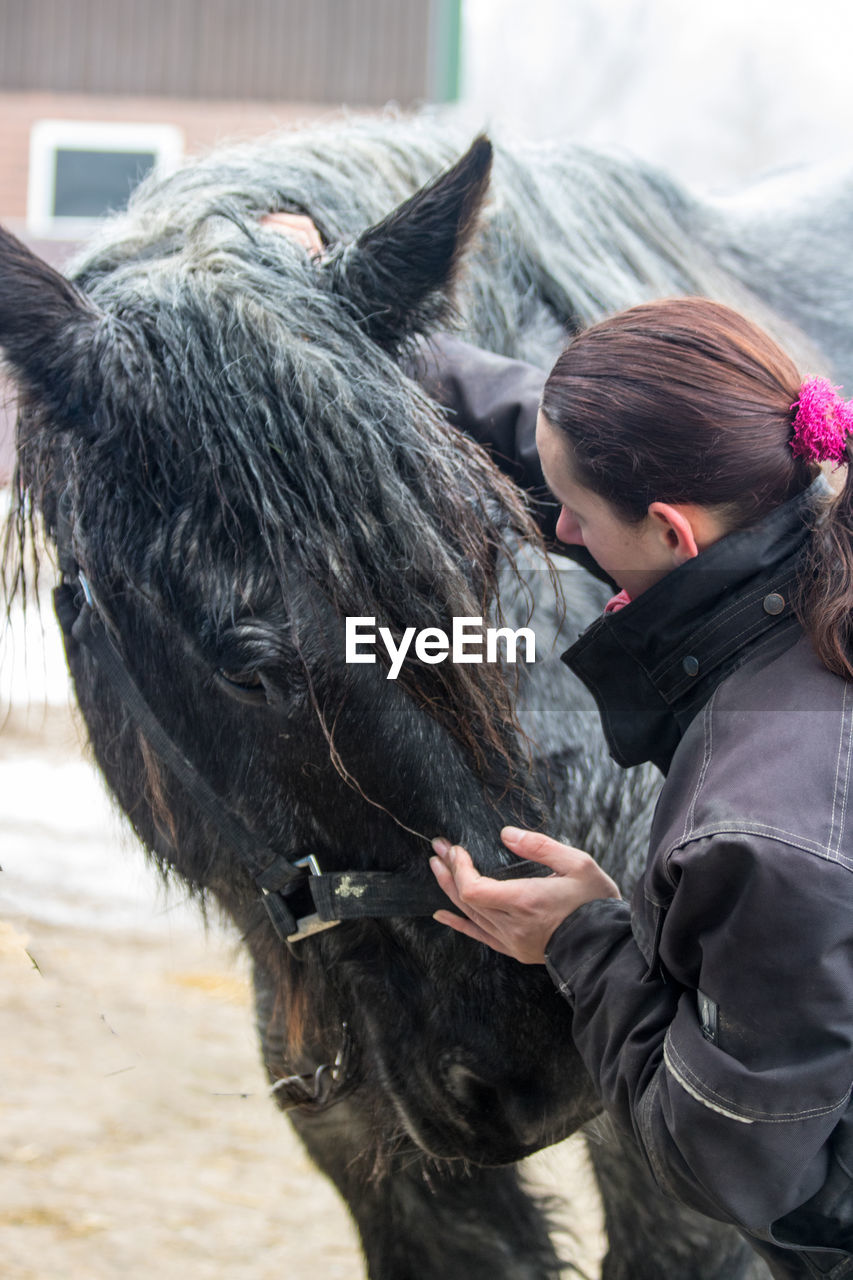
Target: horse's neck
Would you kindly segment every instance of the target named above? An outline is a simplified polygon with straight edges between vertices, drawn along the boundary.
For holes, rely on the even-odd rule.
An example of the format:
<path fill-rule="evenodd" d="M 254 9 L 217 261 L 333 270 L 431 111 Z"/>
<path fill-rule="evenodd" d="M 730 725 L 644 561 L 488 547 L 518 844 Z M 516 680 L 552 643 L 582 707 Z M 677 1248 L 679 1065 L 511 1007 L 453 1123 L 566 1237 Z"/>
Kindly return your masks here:
<path fill-rule="evenodd" d="M 849 250 L 853 233 L 853 174 L 829 165 L 791 170 L 754 183 L 731 195 L 710 199 L 696 206 L 696 234 L 710 247 L 724 267 L 743 281 L 771 310 L 798 327 L 814 346 L 810 349 L 794 339 L 786 344 L 805 371 L 825 369 L 829 359 L 832 374 L 849 388 L 853 385 L 853 353 L 850 348 L 849 299 L 853 291 L 853 255 Z"/>

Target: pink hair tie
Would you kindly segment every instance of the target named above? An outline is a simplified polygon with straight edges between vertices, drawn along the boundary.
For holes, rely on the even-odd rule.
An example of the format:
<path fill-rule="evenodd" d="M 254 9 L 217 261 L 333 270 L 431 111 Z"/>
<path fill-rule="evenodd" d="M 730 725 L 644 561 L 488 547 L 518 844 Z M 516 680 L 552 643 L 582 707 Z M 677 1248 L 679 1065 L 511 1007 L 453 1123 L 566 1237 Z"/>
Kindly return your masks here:
<path fill-rule="evenodd" d="M 794 455 L 815 462 L 831 461 L 839 465 L 844 461 L 847 437 L 853 430 L 853 401 L 844 401 L 838 394 L 840 389 L 821 377 L 808 377 L 801 384 L 799 398 L 789 408 L 797 410 L 793 425 L 794 431 L 791 447 Z"/>

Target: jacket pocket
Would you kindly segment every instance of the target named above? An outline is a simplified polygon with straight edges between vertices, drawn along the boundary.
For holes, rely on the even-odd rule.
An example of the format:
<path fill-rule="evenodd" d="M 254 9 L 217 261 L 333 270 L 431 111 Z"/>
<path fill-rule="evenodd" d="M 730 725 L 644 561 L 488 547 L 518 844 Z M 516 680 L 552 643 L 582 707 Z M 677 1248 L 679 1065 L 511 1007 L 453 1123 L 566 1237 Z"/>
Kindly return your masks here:
<path fill-rule="evenodd" d="M 701 1014 L 700 992 L 685 992 L 664 1039 L 664 1062 L 671 1076 L 691 1095 L 712 1110 L 747 1124 L 758 1122 L 775 1123 L 823 1121 L 827 1133 L 835 1133 L 842 1120 L 826 1121 L 829 1116 L 846 1117 L 850 1096 L 849 1086 L 845 1080 L 844 1093 L 833 1095 L 833 1087 L 840 1083 L 831 1077 L 816 1079 L 812 1068 L 806 1076 L 793 1062 L 771 1072 L 753 1069 L 745 1058 L 732 1056 L 725 1048 L 725 1026 L 723 1012 L 719 1010 L 713 1022 L 720 1043 L 716 1043 Z M 848 1157 L 853 1154 L 847 1146 Z"/>

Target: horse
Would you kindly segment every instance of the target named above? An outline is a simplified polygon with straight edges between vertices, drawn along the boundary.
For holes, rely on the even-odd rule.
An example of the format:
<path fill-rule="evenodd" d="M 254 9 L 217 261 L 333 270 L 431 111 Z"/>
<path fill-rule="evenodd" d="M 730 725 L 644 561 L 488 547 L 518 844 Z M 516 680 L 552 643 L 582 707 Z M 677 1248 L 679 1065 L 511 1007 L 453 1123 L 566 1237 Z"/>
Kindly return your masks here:
<path fill-rule="evenodd" d="M 569 146 L 510 150 L 479 137 L 468 150 L 443 120 L 356 120 L 221 149 L 138 187 L 126 211 L 111 218 L 66 278 L 0 232 L 0 345 L 19 392 L 15 504 L 6 539 L 7 590 L 25 590 L 27 549 L 40 530 L 56 551 L 63 579 L 56 601 L 75 689 L 96 761 L 150 858 L 237 924 L 252 961 L 260 1047 L 273 1092 L 316 1164 L 340 1190 L 358 1226 L 370 1280 L 546 1279 L 564 1267 L 551 1240 L 549 1209 L 526 1192 L 517 1161 L 585 1126 L 609 1234 L 604 1280 L 756 1280 L 767 1272 L 734 1231 L 663 1199 L 639 1151 L 609 1127 L 571 1040 L 571 1013 L 540 968 L 521 966 L 435 924 L 428 837 L 448 833 L 490 874 L 518 874 L 497 836 L 505 822 L 538 826 L 593 853 L 628 893 L 641 868 L 658 779 L 650 768 L 620 771 L 608 757 L 590 698 L 558 662 L 557 649 L 601 610 L 603 587 L 581 571 L 560 574 L 560 606 L 526 506 L 486 453 L 456 430 L 408 374 L 413 345 L 449 323 L 481 345 L 546 365 L 580 325 L 646 297 L 705 292 L 768 319 L 797 345 L 843 363 L 845 321 L 814 258 L 830 254 L 829 232 L 788 288 L 791 241 L 806 234 L 809 213 L 780 204 L 775 219 L 752 197 L 702 201 L 646 166 Z M 344 662 L 344 620 L 372 615 L 395 636 L 477 615 L 515 625 L 533 616 L 540 657 L 527 665 L 406 662 L 395 681 L 382 664 Z M 318 261 L 259 221 L 276 209 L 309 214 L 330 250 Z M 842 226 L 842 199 L 820 216 Z"/>

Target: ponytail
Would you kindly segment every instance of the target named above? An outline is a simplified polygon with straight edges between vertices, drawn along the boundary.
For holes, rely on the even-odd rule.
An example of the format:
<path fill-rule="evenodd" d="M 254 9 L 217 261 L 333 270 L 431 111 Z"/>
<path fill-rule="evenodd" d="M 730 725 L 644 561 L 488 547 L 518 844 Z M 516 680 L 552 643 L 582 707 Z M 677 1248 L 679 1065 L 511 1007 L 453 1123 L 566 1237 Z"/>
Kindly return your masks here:
<path fill-rule="evenodd" d="M 798 614 L 819 659 L 828 670 L 853 681 L 853 401 L 845 402 L 838 394 L 839 389 L 820 377 L 808 377 L 801 383 L 798 398 L 791 408 L 796 409 L 791 444 L 792 454 L 815 464 L 830 462 L 838 466 L 847 463 L 843 487 L 833 500 L 817 513 L 804 564 L 800 572 L 797 604 Z"/>
<path fill-rule="evenodd" d="M 842 454 L 847 467 L 843 487 L 818 516 L 800 577 L 797 607 L 798 615 L 820 661 L 829 670 L 853 682 L 853 437 L 848 437 Z"/>

